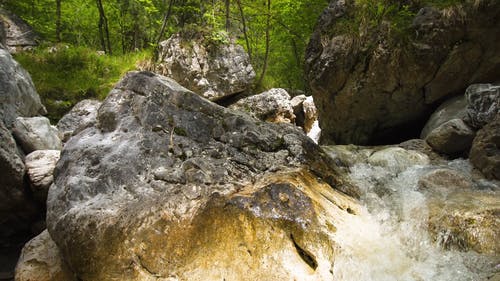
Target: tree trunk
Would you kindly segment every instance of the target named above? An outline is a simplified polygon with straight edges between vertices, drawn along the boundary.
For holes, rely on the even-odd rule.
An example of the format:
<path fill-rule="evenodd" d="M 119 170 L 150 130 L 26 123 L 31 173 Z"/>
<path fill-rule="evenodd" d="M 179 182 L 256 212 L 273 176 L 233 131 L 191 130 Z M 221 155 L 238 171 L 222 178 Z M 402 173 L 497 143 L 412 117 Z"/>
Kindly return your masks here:
<path fill-rule="evenodd" d="M 174 5 L 175 0 L 170 0 L 169 4 L 168 9 L 164 16 L 161 29 L 156 42 L 155 50 L 153 56 L 153 60 L 156 62 L 159 58 L 158 59 L 159 51 L 159 45 L 165 31 L 166 26 L 171 14 L 173 3 Z"/>
<path fill-rule="evenodd" d="M 247 30 L 246 21 L 243 9 L 240 0 L 236 0 L 237 5 L 239 10 L 242 22 L 243 33 L 247 49 L 248 54 L 251 62 L 252 59 L 252 52 L 249 41 Z"/>
<path fill-rule="evenodd" d="M 99 12 L 99 32 L 101 44 L 102 47 L 105 52 L 111 55 L 112 51 L 110 41 L 108 24 L 104 9 L 102 4 L 102 0 L 96 0 L 96 2 Z"/>
<path fill-rule="evenodd" d="M 228 33 L 229 33 L 230 29 L 230 0 L 225 0 L 225 28 Z"/>
<path fill-rule="evenodd" d="M 61 42 L 61 0 L 56 0 L 56 36 L 56 40 L 57 42 Z"/>
<path fill-rule="evenodd" d="M 271 0 L 267 0 L 267 14 L 266 25 L 266 29 L 265 34 L 266 32 L 265 45 L 266 47 L 265 54 L 262 71 L 259 80 L 257 84 L 260 87 L 262 83 L 265 75 L 267 71 L 269 57 L 270 45 L 270 29 L 271 9 Z"/>

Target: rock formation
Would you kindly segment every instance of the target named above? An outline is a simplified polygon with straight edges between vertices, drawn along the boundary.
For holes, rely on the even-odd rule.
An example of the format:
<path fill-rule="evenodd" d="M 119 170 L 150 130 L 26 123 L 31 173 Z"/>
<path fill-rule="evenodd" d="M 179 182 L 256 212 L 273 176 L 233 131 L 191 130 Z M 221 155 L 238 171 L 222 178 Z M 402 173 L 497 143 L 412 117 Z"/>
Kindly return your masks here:
<path fill-rule="evenodd" d="M 130 72 L 121 80 L 99 108 L 96 123 L 68 140 L 63 150 L 55 172 L 57 178 L 49 190 L 47 224 L 50 234 L 61 251 L 62 257 L 80 280 L 146 280 L 150 279 L 181 280 L 324 280 L 332 277 L 331 269 L 337 249 L 329 234 L 337 220 L 346 220 L 357 212 L 357 203 L 337 190 L 356 196 L 358 190 L 345 178 L 342 166 L 330 158 L 294 125 L 262 122 L 249 116 L 214 104 L 185 89 L 171 79 L 148 72 Z"/>
<path fill-rule="evenodd" d="M 500 112 L 494 120 L 479 130 L 475 139 L 474 139 L 470 153 L 470 161 L 488 178 L 500 180 Z"/>
<path fill-rule="evenodd" d="M 324 143 L 353 143 L 362 144 L 375 143 L 390 136 L 394 140 L 396 135 L 410 134 L 417 135 L 413 130 L 442 99 L 463 92 L 467 86 L 475 82 L 496 81 L 500 72 L 499 37 L 493 34 L 500 34 L 500 27 L 496 19 L 500 18 L 500 2 L 493 0 L 467 1 L 441 9 L 430 7 L 424 7 L 418 10 L 404 34 L 399 34 L 391 28 L 389 23 L 383 21 L 376 27 L 353 24 L 359 15 L 356 10 L 361 8 L 352 0 L 333 0 L 321 16 L 306 53 L 306 72 L 319 112 L 322 131 L 322 139 Z"/>
<path fill-rule="evenodd" d="M 169 39 L 160 43 L 159 60 L 151 70 L 171 78 L 177 81 L 183 86 L 208 99 L 214 101 L 245 91 L 251 87 L 255 77 L 255 73 L 250 63 L 248 55 L 242 47 L 236 44 L 229 42 L 211 42 L 201 34 L 197 34 L 193 36 L 189 36 L 185 34 L 175 34 Z"/>
<path fill-rule="evenodd" d="M 37 44 L 38 37 L 31 26 L 29 26 L 26 22 L 16 15 L 5 10 L 0 7 L 0 38 L 4 38 L 0 42 L 0 43 L 7 47 L 10 52 L 14 53 L 21 50 L 32 47 L 39 45 Z"/>
<path fill-rule="evenodd" d="M 83 100 L 78 103 L 66 114 L 61 118 L 57 124 L 57 128 L 59 131 L 61 136 L 60 137 L 63 142 L 66 142 L 71 136 L 76 134 L 85 129 L 95 124 L 96 120 L 97 111 L 101 104 L 101 102 L 96 100 Z"/>

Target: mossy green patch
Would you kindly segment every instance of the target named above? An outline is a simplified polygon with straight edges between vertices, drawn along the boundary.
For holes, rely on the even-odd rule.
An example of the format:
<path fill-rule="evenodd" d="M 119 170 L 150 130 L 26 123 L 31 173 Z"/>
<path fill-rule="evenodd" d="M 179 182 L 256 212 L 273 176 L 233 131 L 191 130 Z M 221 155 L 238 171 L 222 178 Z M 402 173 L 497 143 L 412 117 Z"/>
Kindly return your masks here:
<path fill-rule="evenodd" d="M 117 56 L 102 55 L 91 49 L 83 47 L 76 47 L 65 45 L 59 45 L 49 48 L 41 46 L 32 52 L 26 52 L 18 54 L 14 57 L 30 74 L 37 90 L 41 97 L 42 101 L 49 111 L 48 116 L 52 122 L 56 122 L 75 104 L 81 100 L 91 98 L 104 99 L 117 81 L 128 71 L 135 69 L 137 61 L 144 60 L 150 54 L 146 51 Z"/>

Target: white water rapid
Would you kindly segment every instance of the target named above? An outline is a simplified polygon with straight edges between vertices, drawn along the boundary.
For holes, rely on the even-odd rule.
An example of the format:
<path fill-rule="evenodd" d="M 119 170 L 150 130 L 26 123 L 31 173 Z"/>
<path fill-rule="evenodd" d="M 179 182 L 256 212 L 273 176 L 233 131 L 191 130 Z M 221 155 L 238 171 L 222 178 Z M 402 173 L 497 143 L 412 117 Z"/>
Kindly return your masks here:
<path fill-rule="evenodd" d="M 445 241 L 455 237 L 445 237 L 446 233 L 436 239 L 429 232 L 429 217 L 433 215 L 429 204 L 440 201 L 442 206 L 447 206 L 453 203 L 466 205 L 460 207 L 466 210 L 484 204 L 495 204 L 493 209 L 500 210 L 499 183 L 484 181 L 474 182 L 472 190 L 466 192 L 453 190 L 421 191 L 418 187 L 418 181 L 425 174 L 434 169 L 444 167 L 430 166 L 412 166 L 401 172 L 395 172 L 390 169 L 364 163 L 351 166 L 351 177 L 362 190 L 361 200 L 364 206 L 359 215 L 337 227 L 336 240 L 342 250 L 340 255 L 336 259 L 334 269 L 334 281 L 441 281 L 498 280 L 500 268 L 499 253 L 479 254 L 471 250 L 452 247 L 444 248 Z M 472 177 L 470 164 L 465 160 L 455 160 L 447 164 L 444 168 L 458 171 Z M 491 202 L 482 202 L 481 197 L 494 198 Z M 449 208 L 443 207 L 437 212 L 450 212 Z"/>

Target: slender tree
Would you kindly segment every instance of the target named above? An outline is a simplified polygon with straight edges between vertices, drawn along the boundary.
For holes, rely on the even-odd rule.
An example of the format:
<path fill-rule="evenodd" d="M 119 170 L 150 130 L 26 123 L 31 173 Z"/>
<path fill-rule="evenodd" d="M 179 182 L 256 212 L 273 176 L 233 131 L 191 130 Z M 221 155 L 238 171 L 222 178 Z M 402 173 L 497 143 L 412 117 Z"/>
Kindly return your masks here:
<path fill-rule="evenodd" d="M 230 24 L 231 26 L 230 19 L 230 0 L 225 0 L 225 28 L 228 33 L 230 30 Z"/>
<path fill-rule="evenodd" d="M 109 32 L 108 23 L 105 13 L 104 8 L 102 4 L 102 0 L 96 0 L 97 7 L 99 11 L 99 34 L 101 45 L 103 49 L 103 51 L 107 52 L 108 54 L 112 54 L 112 48 L 111 48 Z"/>
<path fill-rule="evenodd" d="M 57 42 L 61 42 L 61 0 L 56 0 L 56 38 Z"/>
<path fill-rule="evenodd" d="M 267 0 L 267 15 L 266 19 L 265 40 L 265 53 L 263 65 L 261 74 L 258 82 L 257 85 L 261 86 L 265 75 L 267 70 L 269 60 L 270 42 L 270 31 L 271 11 L 271 0 Z"/>

